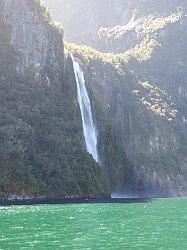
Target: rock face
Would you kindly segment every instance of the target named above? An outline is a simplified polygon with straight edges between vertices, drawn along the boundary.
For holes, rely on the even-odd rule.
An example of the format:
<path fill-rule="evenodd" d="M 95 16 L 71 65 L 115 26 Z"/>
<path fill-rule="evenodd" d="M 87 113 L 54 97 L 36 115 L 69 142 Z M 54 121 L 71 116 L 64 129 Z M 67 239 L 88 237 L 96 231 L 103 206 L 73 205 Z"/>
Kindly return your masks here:
<path fill-rule="evenodd" d="M 95 114 L 99 133 L 99 152 L 102 159 L 102 163 L 110 181 L 113 191 L 142 195 L 163 196 L 179 195 L 185 193 L 186 189 L 186 168 L 185 145 L 181 137 L 181 131 L 176 129 L 178 124 L 182 122 L 175 115 L 175 110 L 166 94 L 161 89 L 150 86 L 147 82 L 145 83 L 135 80 L 133 75 L 118 75 L 115 70 L 109 65 L 102 65 L 96 61 L 90 62 L 85 70 L 92 100 L 92 104 L 95 110 Z M 146 99 L 154 99 L 155 97 L 159 101 L 150 105 L 146 103 Z M 168 116 L 163 116 L 159 111 L 163 113 L 165 108 Z M 169 105 L 171 110 L 167 109 Z"/>
<path fill-rule="evenodd" d="M 187 55 L 186 50 L 186 22 L 187 6 L 186 1 L 174 1 L 170 0 L 160 1 L 119 1 L 81 1 L 65 1 L 55 1 L 59 4 L 58 11 L 62 5 L 62 12 L 52 12 L 54 16 L 63 23 L 67 40 L 81 44 L 90 45 L 101 51 L 114 53 L 102 53 L 85 46 L 67 45 L 68 49 L 81 60 L 89 90 L 99 135 L 99 153 L 102 158 L 102 164 L 110 180 L 112 191 L 137 194 L 150 194 L 154 196 L 166 196 L 186 194 L 187 186 L 187 159 L 186 148 L 187 144 L 186 109 L 186 93 L 187 89 L 185 68 Z M 85 31 L 82 33 L 80 27 Z"/>
<path fill-rule="evenodd" d="M 46 8 L 43 6 L 38 7 L 37 1 L 29 1 L 23 0 L 19 1 L 13 0 L 7 1 L 2 1 L 3 9 L 2 13 L 4 21 L 11 29 L 11 38 L 10 43 L 13 45 L 14 49 L 19 51 L 19 62 L 17 66 L 17 73 L 24 74 L 28 70 L 33 70 L 35 73 L 35 77 L 40 76 L 49 64 L 56 73 L 59 78 L 63 71 L 64 54 L 64 50 L 62 33 L 63 33 L 62 29 L 59 29 L 53 25 L 50 21 L 50 17 L 48 12 L 46 12 Z M 50 77 L 46 75 L 46 81 Z"/>
<path fill-rule="evenodd" d="M 21 0 L 2 0 L 0 3 L 0 195 L 5 195 L 26 193 L 31 196 L 38 196 L 42 195 L 50 197 L 56 197 L 65 195 L 92 196 L 101 196 L 109 193 L 110 191 L 108 183 L 102 171 L 94 160 L 86 151 L 83 141 L 83 134 L 81 118 L 79 107 L 77 102 L 76 85 L 72 62 L 70 58 L 64 54 L 63 37 L 63 32 L 61 28 L 55 26 L 51 20 L 44 6 L 39 1 Z"/>
<path fill-rule="evenodd" d="M 187 7 L 186 1 L 182 0 L 156 0 L 158 1 L 150 0 L 113 0 L 109 1 L 105 0 L 76 0 L 78 1 L 70 0 L 58 0 L 52 1 L 48 0 L 44 0 L 45 4 L 51 9 L 54 18 L 58 21 L 62 22 L 65 30 L 65 36 L 68 41 L 80 44 L 84 44 L 101 49 L 106 49 L 110 44 L 111 34 L 114 29 L 118 31 L 128 25 L 127 31 L 133 29 L 133 21 L 137 21 L 146 17 L 152 18 L 169 16 L 176 11 L 181 9 L 186 11 Z M 131 34 L 126 34 L 124 45 L 133 41 Z M 120 41 L 121 34 L 117 31 L 117 40 Z M 107 36 L 110 35 L 108 40 L 106 36 L 106 29 L 109 29 Z M 113 51 L 115 48 L 114 43 L 111 47 Z M 144 27 L 149 24 L 149 20 L 148 20 Z M 103 42 L 99 42 L 101 38 Z"/>
<path fill-rule="evenodd" d="M 66 194 L 84 196 L 100 196 L 108 194 L 110 191 L 136 195 L 168 196 L 185 195 L 187 191 L 187 146 L 186 61 L 186 1 L 120 0 L 104 1 L 96 0 L 63 0 L 45 1 L 53 7 L 56 18 L 62 17 L 66 35 L 68 40 L 93 46 L 103 52 L 84 46 L 66 43 L 66 48 L 77 58 L 84 73 L 87 88 L 91 102 L 94 121 L 98 134 L 98 147 L 101 163 L 101 168 L 87 152 L 84 143 L 81 116 L 77 98 L 76 82 L 71 58 L 64 53 L 63 30 L 54 24 L 44 6 L 38 0 L 1 0 L 0 5 L 0 195 L 25 193 L 31 196 L 61 196 Z"/>

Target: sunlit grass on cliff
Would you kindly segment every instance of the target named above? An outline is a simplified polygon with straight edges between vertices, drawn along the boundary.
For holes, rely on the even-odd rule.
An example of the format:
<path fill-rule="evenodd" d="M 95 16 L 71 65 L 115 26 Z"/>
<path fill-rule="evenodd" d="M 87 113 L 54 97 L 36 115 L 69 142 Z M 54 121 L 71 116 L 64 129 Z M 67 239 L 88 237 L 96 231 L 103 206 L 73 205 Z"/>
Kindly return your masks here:
<path fill-rule="evenodd" d="M 110 53 L 106 53 L 100 52 L 90 47 L 83 45 L 78 45 L 73 43 L 69 43 L 65 42 L 65 48 L 70 52 L 76 57 L 80 58 L 83 62 L 87 63 L 90 61 L 95 60 L 100 61 L 105 64 L 111 64 L 115 68 L 116 68 L 119 74 L 125 74 L 125 64 L 129 62 L 133 58 L 140 62 L 145 61 L 150 59 L 154 50 L 159 44 L 155 40 L 151 39 L 152 40 L 146 39 L 142 43 L 134 48 L 127 51 L 128 52 L 118 54 Z M 173 105 L 172 106 L 172 101 L 166 91 L 154 86 L 150 83 L 146 81 L 145 83 L 140 81 L 136 89 L 132 90 L 133 95 L 137 97 L 142 104 L 151 112 L 158 116 L 163 118 L 171 122 L 176 117 L 177 111 Z"/>
<path fill-rule="evenodd" d="M 118 39 L 122 37 L 128 32 L 130 31 L 135 33 L 137 37 L 145 37 L 145 36 L 154 34 L 160 30 L 173 23 L 179 22 L 183 15 L 182 12 L 177 10 L 177 11 L 166 17 L 157 17 L 153 15 L 145 16 L 141 18 L 138 19 L 134 16 L 126 25 L 122 26 L 118 25 L 111 28 L 111 27 L 107 28 L 109 27 L 100 28 L 100 29 L 98 33 L 98 38 L 106 40 L 111 39 Z"/>
<path fill-rule="evenodd" d="M 123 72 L 123 65 L 133 59 L 137 60 L 139 62 L 145 61 L 151 58 L 151 56 L 154 50 L 159 44 L 156 40 L 148 38 L 144 40 L 134 48 L 122 53 L 114 54 L 116 53 L 104 53 L 92 48 L 85 45 L 78 45 L 74 43 L 71 43 L 65 42 L 65 48 L 69 51 L 75 56 L 80 57 L 82 60 L 87 61 L 94 60 L 98 60 L 105 64 L 109 63 L 113 65 L 119 72 Z"/>
<path fill-rule="evenodd" d="M 150 84 L 148 81 L 144 82 L 139 81 L 139 88 L 133 91 L 133 95 L 135 95 L 146 108 L 150 111 L 154 113 L 154 114 L 166 119 L 166 120 L 170 121 L 174 120 L 176 116 L 178 111 L 177 111 L 173 102 L 167 92 L 161 89 Z"/>

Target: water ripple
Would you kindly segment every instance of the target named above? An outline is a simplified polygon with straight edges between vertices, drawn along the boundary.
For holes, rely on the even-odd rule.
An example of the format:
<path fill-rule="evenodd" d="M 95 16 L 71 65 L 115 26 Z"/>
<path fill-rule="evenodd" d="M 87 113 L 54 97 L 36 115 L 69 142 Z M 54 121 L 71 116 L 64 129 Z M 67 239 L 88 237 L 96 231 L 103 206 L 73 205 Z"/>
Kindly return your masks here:
<path fill-rule="evenodd" d="M 9 249 L 54 249 L 77 250 L 98 250 L 102 249 L 107 250 L 121 250 L 125 249 L 130 250 L 183 250 L 187 249 L 187 216 L 186 212 L 187 206 L 187 199 L 165 199 L 146 204 L 112 204 L 58 205 L 24 206 L 0 207 L 0 249 L 4 250 Z"/>

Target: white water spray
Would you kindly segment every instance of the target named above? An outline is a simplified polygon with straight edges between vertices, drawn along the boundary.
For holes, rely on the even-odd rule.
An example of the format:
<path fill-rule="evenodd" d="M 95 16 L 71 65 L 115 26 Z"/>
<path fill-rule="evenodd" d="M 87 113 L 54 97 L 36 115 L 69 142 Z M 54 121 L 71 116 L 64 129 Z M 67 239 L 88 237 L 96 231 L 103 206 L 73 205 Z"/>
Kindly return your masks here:
<path fill-rule="evenodd" d="M 99 160 L 97 146 L 97 139 L 95 127 L 93 121 L 91 107 L 89 97 L 86 89 L 84 75 L 78 63 L 75 61 L 73 56 L 71 54 L 71 56 L 73 63 L 74 71 L 76 79 L 77 87 L 77 92 L 78 100 L 81 112 L 83 127 L 84 136 L 87 150 L 93 157 L 96 162 L 100 161 Z"/>

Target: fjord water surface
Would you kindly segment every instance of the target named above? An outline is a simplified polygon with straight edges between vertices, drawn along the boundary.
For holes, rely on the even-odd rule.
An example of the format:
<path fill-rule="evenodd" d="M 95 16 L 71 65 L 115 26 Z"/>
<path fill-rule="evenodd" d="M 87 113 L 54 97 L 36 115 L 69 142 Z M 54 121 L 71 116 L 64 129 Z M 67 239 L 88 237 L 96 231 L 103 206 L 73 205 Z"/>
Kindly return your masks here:
<path fill-rule="evenodd" d="M 121 250 L 125 249 L 130 250 L 187 250 L 187 199 L 162 199 L 156 200 L 150 203 L 138 204 L 98 204 L 64 205 L 17 206 L 5 207 L 0 207 L 0 249 L 49 249 L 82 250 L 95 249 L 93 250 L 108 249 L 113 250 L 117 249 Z"/>

